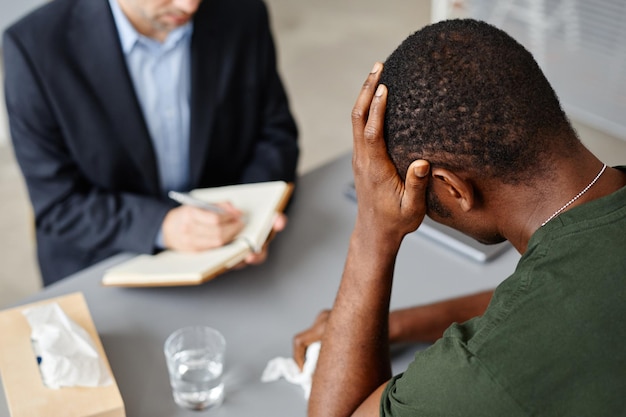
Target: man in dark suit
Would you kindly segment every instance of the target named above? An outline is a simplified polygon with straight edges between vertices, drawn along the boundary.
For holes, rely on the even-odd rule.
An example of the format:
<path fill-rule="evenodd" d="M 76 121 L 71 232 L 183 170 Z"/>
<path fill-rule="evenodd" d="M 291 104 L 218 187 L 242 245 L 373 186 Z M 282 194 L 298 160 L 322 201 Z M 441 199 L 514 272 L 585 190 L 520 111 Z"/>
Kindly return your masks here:
<path fill-rule="evenodd" d="M 38 258 L 45 286 L 118 252 L 152 253 L 164 248 L 187 251 L 202 250 L 228 243 L 242 227 L 241 213 L 231 206 L 221 215 L 189 207 L 178 207 L 166 197 L 168 191 L 273 180 L 294 181 L 298 156 L 297 131 L 275 63 L 275 52 L 266 9 L 261 0 L 55 0 L 26 16 L 7 30 L 3 38 L 6 101 L 15 153 L 27 185 L 35 216 Z M 274 227 L 280 231 L 285 221 L 282 217 Z M 248 258 L 249 263 L 259 262 L 264 256 Z"/>

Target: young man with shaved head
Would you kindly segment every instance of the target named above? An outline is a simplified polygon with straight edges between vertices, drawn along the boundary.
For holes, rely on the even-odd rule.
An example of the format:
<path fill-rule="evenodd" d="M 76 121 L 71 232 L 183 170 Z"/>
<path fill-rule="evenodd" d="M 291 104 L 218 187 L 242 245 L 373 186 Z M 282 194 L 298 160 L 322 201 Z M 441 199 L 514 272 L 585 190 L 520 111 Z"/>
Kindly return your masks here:
<path fill-rule="evenodd" d="M 623 415 L 626 367 L 626 329 L 621 320 L 626 314 L 626 169 L 608 167 L 581 144 L 551 87 L 529 52 L 505 33 L 485 23 L 472 20 L 453 20 L 430 25 L 407 38 L 383 65 L 378 62 L 365 81 L 352 112 L 354 144 L 353 166 L 359 207 L 341 283 L 332 311 L 321 316 L 311 330 L 296 336 L 296 351 L 321 334 L 322 345 L 309 403 L 310 417 L 371 416 L 586 416 Z M 522 255 L 515 271 L 490 294 L 480 294 L 390 315 L 389 306 L 395 259 L 404 236 L 416 229 L 426 215 L 488 244 L 508 240 Z M 412 327 L 415 339 L 440 337 L 427 349 L 419 352 L 405 373 L 391 376 L 388 342 Z M 413 278 L 427 284 L 437 276 L 421 276 L 418 260 Z"/>

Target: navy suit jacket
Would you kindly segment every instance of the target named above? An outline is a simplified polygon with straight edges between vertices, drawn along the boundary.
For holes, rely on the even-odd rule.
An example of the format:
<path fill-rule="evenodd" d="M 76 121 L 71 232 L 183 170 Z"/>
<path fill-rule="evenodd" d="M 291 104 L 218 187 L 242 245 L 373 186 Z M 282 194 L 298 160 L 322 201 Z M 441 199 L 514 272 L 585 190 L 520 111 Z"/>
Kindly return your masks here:
<path fill-rule="evenodd" d="M 166 212 L 174 206 L 162 194 L 154 151 L 145 121 L 128 72 L 108 0 L 54 0 L 8 28 L 3 37 L 6 101 L 14 150 L 25 179 L 35 215 L 38 257 L 43 280 L 46 285 L 121 251 L 152 254 L 156 236 Z M 192 188 L 274 180 L 294 181 L 298 156 L 297 132 L 276 67 L 275 51 L 265 5 L 259 0 L 204 0 L 196 13 L 191 44 L 191 76 L 190 165 Z"/>

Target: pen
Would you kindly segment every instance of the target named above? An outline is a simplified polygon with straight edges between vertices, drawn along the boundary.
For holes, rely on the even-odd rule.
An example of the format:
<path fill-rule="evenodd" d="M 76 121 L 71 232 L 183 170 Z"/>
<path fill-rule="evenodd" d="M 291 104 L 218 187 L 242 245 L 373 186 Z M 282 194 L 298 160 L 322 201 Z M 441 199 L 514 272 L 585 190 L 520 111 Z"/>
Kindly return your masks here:
<path fill-rule="evenodd" d="M 173 200 L 181 204 L 195 207 L 210 211 L 221 214 L 225 213 L 224 209 L 214 204 L 209 203 L 194 197 L 189 194 L 175 191 L 169 191 L 168 196 Z"/>

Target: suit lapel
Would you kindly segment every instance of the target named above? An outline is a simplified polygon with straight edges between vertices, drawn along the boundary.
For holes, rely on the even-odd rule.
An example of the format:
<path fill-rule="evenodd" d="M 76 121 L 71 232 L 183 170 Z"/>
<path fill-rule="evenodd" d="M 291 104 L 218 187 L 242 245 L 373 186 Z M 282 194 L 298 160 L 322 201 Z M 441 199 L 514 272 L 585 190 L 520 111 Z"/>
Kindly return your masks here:
<path fill-rule="evenodd" d="M 160 194 L 159 178 L 154 151 L 147 126 L 125 63 L 114 21 L 107 0 L 85 0 L 77 3 L 73 20 L 68 29 L 69 44 L 74 47 L 69 49 L 76 52 L 76 62 L 83 67 L 83 72 L 95 93 L 94 96 L 102 101 L 103 108 L 119 126 L 113 126 L 118 132 L 116 139 L 121 141 L 145 177 L 146 184 L 152 193 Z"/>
<path fill-rule="evenodd" d="M 210 140 L 218 99 L 217 89 L 219 77 L 221 57 L 221 42 L 219 42 L 219 21 L 215 18 L 220 14 L 215 10 L 221 2 L 215 1 L 204 1 L 198 10 L 194 20 L 194 27 L 191 45 L 191 102 L 190 133 L 190 171 L 192 188 L 198 185 L 201 179 L 210 150 Z"/>

